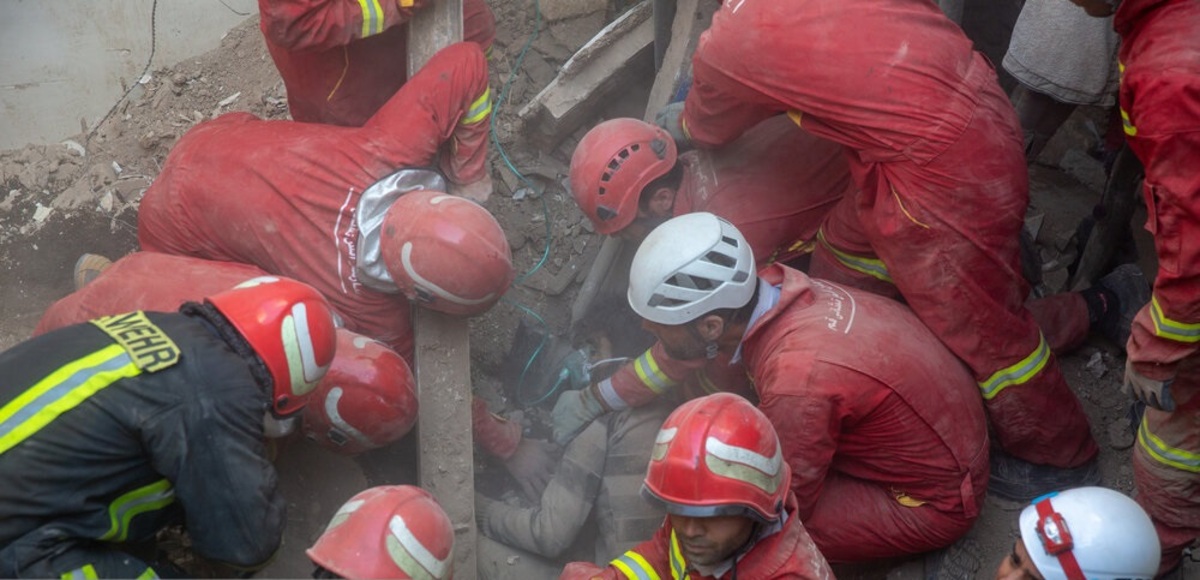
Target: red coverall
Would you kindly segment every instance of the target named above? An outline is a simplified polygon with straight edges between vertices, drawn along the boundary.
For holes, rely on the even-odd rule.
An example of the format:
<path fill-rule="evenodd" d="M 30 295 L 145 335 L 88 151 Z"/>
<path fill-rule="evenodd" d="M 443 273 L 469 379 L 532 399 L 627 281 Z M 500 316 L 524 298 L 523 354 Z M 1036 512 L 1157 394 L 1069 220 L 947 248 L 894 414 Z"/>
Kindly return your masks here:
<path fill-rule="evenodd" d="M 683 127 L 697 145 L 709 147 L 727 143 L 764 118 L 786 111 L 800 127 L 845 146 L 859 193 L 843 202 L 849 206 L 844 213 L 860 221 L 869 247 L 854 247 L 840 237 L 833 221 L 822 232 L 811 272 L 821 278 L 838 277 L 835 268 L 851 268 L 895 284 L 921 320 L 973 370 L 1004 451 L 1027 461 L 1064 467 L 1080 466 L 1098 453 L 1083 410 L 1069 389 L 1032 316 L 1021 306 L 1029 292 L 1019 273 L 1018 236 L 1027 204 L 1027 176 L 1018 121 L 990 66 L 958 28 L 930 2 L 846 0 L 743 0 L 724 3 L 702 37 L 693 61 L 694 81 L 682 118 Z"/>
<path fill-rule="evenodd" d="M 1148 210 L 1147 228 L 1154 236 L 1159 265 L 1151 301 L 1135 318 L 1127 351 L 1136 372 L 1155 380 L 1175 379 L 1170 388 L 1177 407 L 1172 413 L 1146 408 L 1133 458 L 1138 501 L 1152 517 L 1164 551 L 1160 573 L 1179 563 L 1182 549 L 1200 535 L 1200 4 L 1192 0 L 1124 0 L 1116 14 L 1114 26 L 1123 39 L 1118 59 L 1123 71 L 1120 90 L 1121 111 L 1128 143 L 1145 167 L 1144 196 Z"/>
<path fill-rule="evenodd" d="M 244 281 L 269 274 L 254 266 L 230 262 L 219 262 L 189 257 L 149 252 L 135 252 L 116 261 L 94 280 L 79 290 L 57 301 L 46 310 L 34 331 L 35 336 L 66 326 L 105 316 L 137 310 L 174 312 L 186 301 L 201 301 L 204 297 L 230 289 Z"/>
<path fill-rule="evenodd" d="M 344 318 L 348 329 L 384 342 L 411 362 L 413 345 L 409 304 L 403 296 L 370 289 L 358 280 L 355 269 L 357 230 L 353 214 L 364 189 L 400 168 L 434 166 L 443 143 L 452 140 L 440 160 L 441 169 L 451 183 L 470 183 L 485 177 L 486 142 L 489 114 L 486 60 L 474 43 L 457 43 L 440 51 L 360 129 L 286 121 L 265 121 L 246 113 L 232 113 L 194 127 L 178 141 L 168 157 L 162 172 L 147 191 L 139 208 L 139 242 L 144 250 L 251 264 L 271 273 L 304 281 L 318 289 Z M 512 455 L 520 438 L 520 425 L 495 419 L 483 405 L 475 406 L 476 438 L 487 451 L 504 458 Z"/>
<path fill-rule="evenodd" d="M 795 498 L 790 493 L 785 506 L 788 516 L 781 530 L 760 540 L 736 562 L 736 573 L 727 572 L 719 578 L 735 578 L 744 580 L 793 579 L 818 580 L 831 580 L 834 576 L 827 563 L 814 544 L 797 512 Z M 588 562 L 575 562 L 567 565 L 560 576 L 560 580 L 624 580 L 628 578 L 682 578 L 683 573 L 675 573 L 673 569 L 688 570 L 688 563 L 683 559 L 668 517 L 650 540 L 645 541 L 616 559 L 605 569 Z M 687 578 L 702 580 L 712 576 L 703 576 L 694 571 L 687 571 Z"/>
<path fill-rule="evenodd" d="M 757 263 L 784 262 L 801 254 L 811 252 L 818 228 L 827 213 L 854 188 L 841 147 L 835 143 L 798 130 L 788 118 L 780 116 L 762 122 L 728 145 L 718 150 L 695 150 L 679 156 L 684 169 L 673 211 L 674 216 L 703 210 L 727 219 L 741 231 L 754 251 Z"/>
<path fill-rule="evenodd" d="M 401 9 L 395 0 L 259 0 L 260 24 L 268 49 L 285 83 L 291 115 L 294 120 L 356 127 L 361 126 L 390 99 L 407 80 L 407 22 L 412 9 Z M 495 38 L 495 19 L 484 0 L 463 0 L 464 39 L 479 44 L 486 52 Z"/>

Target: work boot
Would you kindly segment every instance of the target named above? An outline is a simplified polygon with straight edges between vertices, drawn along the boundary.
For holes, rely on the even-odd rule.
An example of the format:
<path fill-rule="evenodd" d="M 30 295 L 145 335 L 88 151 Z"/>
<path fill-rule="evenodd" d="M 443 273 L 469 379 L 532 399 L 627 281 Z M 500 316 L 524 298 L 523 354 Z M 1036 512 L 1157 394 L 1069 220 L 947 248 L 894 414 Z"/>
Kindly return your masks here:
<path fill-rule="evenodd" d="M 85 253 L 80 256 L 74 266 L 73 273 L 74 288 L 78 291 L 97 277 L 112 264 L 112 261 L 105 257 L 97 254 Z"/>
<path fill-rule="evenodd" d="M 1064 468 L 1032 463 L 1016 458 L 997 449 L 992 449 L 990 459 L 991 471 L 988 492 L 1012 501 L 1026 503 L 1035 498 L 1050 492 L 1077 487 L 1098 485 L 1102 480 L 1097 457 L 1076 468 Z"/>
<path fill-rule="evenodd" d="M 1148 281 L 1137 264 L 1127 263 L 1119 266 L 1095 283 L 1095 287 L 1102 292 L 1107 291 L 1106 297 L 1115 297 L 1116 304 L 1110 304 L 1096 326 L 1104 336 L 1124 349 L 1129 339 L 1133 319 L 1141 309 L 1150 299 L 1151 290 Z"/>

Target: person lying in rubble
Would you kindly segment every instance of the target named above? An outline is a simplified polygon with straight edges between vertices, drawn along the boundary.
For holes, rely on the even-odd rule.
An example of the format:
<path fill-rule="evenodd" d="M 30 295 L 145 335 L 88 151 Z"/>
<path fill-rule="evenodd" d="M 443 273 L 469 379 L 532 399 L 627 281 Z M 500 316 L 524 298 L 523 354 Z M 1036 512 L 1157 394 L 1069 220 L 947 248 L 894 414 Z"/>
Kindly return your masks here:
<path fill-rule="evenodd" d="M 182 306 L 177 312 L 129 312 L 72 325 L 29 339 L 0 354 L 0 558 L 0 577 L 157 578 L 160 571 L 177 573 L 168 560 L 159 561 L 153 541 L 160 529 L 181 524 L 186 528 L 194 555 L 228 566 L 231 574 L 242 574 L 264 567 L 279 547 L 287 518 L 274 467 L 268 457 L 268 439 L 286 436 L 335 356 L 335 326 L 329 303 L 309 285 L 278 277 L 265 277 Z"/>
<path fill-rule="evenodd" d="M 807 532 L 789 481 L 793 471 L 783 457 L 780 438 L 767 417 L 746 399 L 729 393 L 718 393 L 687 402 L 670 414 L 655 438 L 641 493 L 647 502 L 660 507 L 668 513 L 653 537 L 625 552 L 603 567 L 587 562 L 570 563 L 559 577 L 565 580 L 615 580 L 628 578 L 761 579 L 830 580 L 834 574 Z"/>
<path fill-rule="evenodd" d="M 702 36 L 692 59 L 693 83 L 684 103 L 666 108 L 658 119 L 678 143 L 711 149 L 729 143 L 763 119 L 785 113 L 802 129 L 845 146 L 856 189 L 823 223 L 809 271 L 816 277 L 850 285 L 893 286 L 924 324 L 972 370 L 998 443 L 991 471 L 992 491 L 1014 499 L 1029 498 L 1051 490 L 1099 481 L 1098 448 L 1082 406 L 1071 391 L 1036 320 L 1025 307 L 1030 289 L 1021 276 L 1019 238 L 1028 201 L 1028 178 L 1019 123 L 990 63 L 934 3 L 903 0 L 747 0 L 722 4 Z M 1138 305 L 1120 304 L 1117 310 L 1133 313 Z"/>
<path fill-rule="evenodd" d="M 432 494 L 418 487 L 407 485 L 389 485 L 370 488 L 353 496 L 335 512 L 324 532 L 305 553 L 316 566 L 313 578 L 324 578 L 448 580 L 453 577 L 454 529 L 448 516 Z"/>
<path fill-rule="evenodd" d="M 645 503 L 638 495 L 657 430 L 678 401 L 669 395 L 651 404 L 605 415 L 592 422 L 566 445 L 555 471 L 544 491 L 530 505 L 491 499 L 482 493 L 475 494 L 475 513 L 479 532 L 477 556 L 479 578 L 486 580 L 552 578 L 559 574 L 569 553 L 574 559 L 588 558 L 601 565 L 652 536 L 666 514 L 660 506 Z M 585 381 L 616 369 L 615 364 L 641 351 L 654 342 L 653 336 L 642 330 L 623 297 L 601 297 L 573 327 L 574 342 L 597 363 L 588 366 Z"/>
<path fill-rule="evenodd" d="M 287 121 L 265 121 L 246 113 L 231 113 L 193 127 L 180 139 L 166 159 L 163 170 L 144 195 L 139 208 L 139 242 L 144 250 L 247 264 L 312 284 L 332 302 L 348 329 L 383 342 L 411 362 L 413 345 L 412 304 L 461 316 L 482 313 L 500 299 L 513 279 L 510 251 L 502 229 L 487 210 L 464 198 L 433 194 L 486 181 L 486 142 L 491 111 L 486 62 L 478 45 L 464 41 L 442 49 L 360 129 Z M 492 415 L 481 400 L 474 403 L 475 441 L 535 487 L 543 483 L 551 470 L 546 443 L 521 439 L 521 426 Z"/>
<path fill-rule="evenodd" d="M 758 271 L 744 236 L 730 223 L 710 213 L 696 212 L 672 218 L 651 232 L 635 254 L 630 273 L 629 304 L 659 341 L 664 358 L 652 372 L 665 383 L 678 379 L 676 362 L 699 365 L 723 352 L 740 360 L 751 382 L 760 407 L 779 433 L 798 504 L 797 514 L 822 553 L 832 564 L 914 555 L 948 546 L 966 533 L 980 514 L 988 478 L 988 435 L 984 412 L 968 370 L 904 305 L 890 299 L 805 276 L 802 272 L 777 264 Z"/>
<path fill-rule="evenodd" d="M 397 441 L 410 432 L 417 419 L 418 411 L 415 380 L 407 362 L 384 344 L 340 327 L 337 331 L 337 353 L 325 376 L 310 396 L 313 403 L 305 406 L 301 420 L 301 430 L 307 439 L 331 451 L 344 455 L 356 455 Z M 75 269 L 76 291 L 52 304 L 41 317 L 33 334 L 37 336 L 67 326 L 106 316 L 139 310 L 152 311 L 174 311 L 184 304 L 234 287 L 247 280 L 269 275 L 264 271 L 251 265 L 148 252 L 134 252 L 114 262 L 95 254 L 85 254 L 77 261 Z"/>

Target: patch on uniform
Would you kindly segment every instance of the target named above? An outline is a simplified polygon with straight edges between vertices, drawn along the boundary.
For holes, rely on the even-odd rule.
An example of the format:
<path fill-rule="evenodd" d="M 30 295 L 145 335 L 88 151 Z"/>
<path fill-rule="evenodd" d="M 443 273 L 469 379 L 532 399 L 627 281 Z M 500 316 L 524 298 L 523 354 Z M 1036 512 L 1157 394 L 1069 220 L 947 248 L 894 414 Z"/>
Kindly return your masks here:
<path fill-rule="evenodd" d="M 171 367 L 179 361 L 180 350 L 167 334 L 148 319 L 142 310 L 124 314 L 104 317 L 90 321 L 120 345 L 129 355 L 137 367 L 144 372 L 155 372 Z"/>

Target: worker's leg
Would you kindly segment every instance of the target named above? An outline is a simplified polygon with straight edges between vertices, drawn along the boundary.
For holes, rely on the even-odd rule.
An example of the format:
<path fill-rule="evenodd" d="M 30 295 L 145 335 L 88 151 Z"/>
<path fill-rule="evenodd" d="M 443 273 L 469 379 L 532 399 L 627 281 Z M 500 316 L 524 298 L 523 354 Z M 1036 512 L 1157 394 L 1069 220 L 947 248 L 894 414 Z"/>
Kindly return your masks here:
<path fill-rule="evenodd" d="M 1046 94 L 1028 88 L 1018 83 L 1013 92 L 1012 102 L 1017 113 L 1024 136 L 1027 163 L 1034 163 L 1046 145 L 1075 109 L 1076 105 L 1061 102 Z"/>
<path fill-rule="evenodd" d="M 1098 454 L 1083 409 L 1065 382 L 1052 352 L 1031 314 L 1023 307 L 1029 290 L 1020 273 L 1018 236 L 1027 206 L 1027 175 L 1014 115 L 998 87 L 986 87 L 980 105 L 962 137 L 934 161 L 923 166 L 905 163 L 882 164 L 872 204 L 861 206 L 860 217 L 874 248 L 909 305 L 942 342 L 973 370 L 1001 448 L 1010 455 L 1027 462 L 1065 468 L 1082 466 Z"/>
<path fill-rule="evenodd" d="M 1169 570 L 1179 563 L 1182 550 L 1200 536 L 1200 357 L 1194 357 L 1183 362 L 1171 390 L 1177 406 L 1173 413 L 1146 408 L 1139 430 L 1133 458 L 1137 500 L 1153 519 L 1162 547 L 1163 555 L 1160 572 Z"/>
<path fill-rule="evenodd" d="M 968 531 L 975 520 L 962 514 L 942 512 L 927 505 L 918 505 L 905 496 L 898 496 L 878 485 L 832 472 L 826 479 L 812 515 L 803 522 L 814 542 L 829 562 L 838 563 L 870 560 L 916 554 L 948 546 Z"/>
<path fill-rule="evenodd" d="M 900 299 L 899 293 L 886 267 L 876 254 L 858 216 L 858 206 L 861 201 L 862 193 L 853 193 L 843 198 L 826 217 L 818 233 L 818 242 L 812 257 L 808 274 L 813 277 L 872 292 L 879 295 Z"/>
<path fill-rule="evenodd" d="M 1050 349 L 1057 354 L 1062 354 L 1080 346 L 1088 336 L 1091 327 L 1087 303 L 1080 293 L 1072 292 L 1051 295 L 1028 301 L 1025 305 L 1045 337 Z"/>
<path fill-rule="evenodd" d="M 110 547 L 110 544 L 69 537 L 63 530 L 48 526 L 34 531 L 14 541 L 0 550 L 0 577 L 9 578 L 29 577 L 34 578 L 159 578 L 155 570 L 138 558 Z"/>

